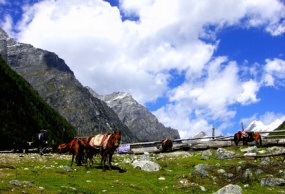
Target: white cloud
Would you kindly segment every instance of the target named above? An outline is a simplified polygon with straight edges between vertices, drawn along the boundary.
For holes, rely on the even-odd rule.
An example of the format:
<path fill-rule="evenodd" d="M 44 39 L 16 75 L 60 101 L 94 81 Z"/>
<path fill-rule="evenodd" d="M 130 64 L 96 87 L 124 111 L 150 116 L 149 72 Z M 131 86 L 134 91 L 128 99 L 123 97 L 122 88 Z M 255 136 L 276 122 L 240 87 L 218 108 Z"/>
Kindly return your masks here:
<path fill-rule="evenodd" d="M 12 26 L 13 23 L 12 20 L 11 16 L 7 15 L 5 16 L 3 21 L 0 21 L 0 25 L 2 26 L 3 30 L 5 30 L 8 34 L 12 34 L 12 32 L 11 32 L 13 27 Z"/>
<path fill-rule="evenodd" d="M 173 105 L 165 107 L 154 112 L 157 117 L 165 123 L 179 129 L 182 123 L 185 129 L 183 133 L 188 135 L 188 137 L 194 135 L 198 129 L 203 130 L 207 132 L 211 132 L 211 124 L 207 122 L 214 120 L 219 120 L 226 122 L 233 118 L 236 114 L 235 110 L 230 110 L 230 106 L 238 103 L 244 105 L 257 102 L 256 94 L 259 90 L 259 86 L 258 82 L 253 80 L 243 81 L 239 80 L 239 76 L 238 65 L 234 62 L 228 61 L 226 57 L 218 57 L 206 65 L 203 71 L 205 73 L 195 80 L 191 80 L 176 88 L 175 88 L 169 92 L 169 97 Z M 220 127 L 226 128 L 224 127 L 231 125 L 230 123 Z M 204 80 L 200 78 L 204 76 Z M 186 114 L 186 118 L 182 116 Z M 192 128 L 195 126 L 199 126 L 196 128 Z M 203 127 L 200 126 L 202 122 Z M 178 122 L 172 122 L 174 121 L 180 121 Z M 195 130 L 189 130 L 190 128 Z"/>
<path fill-rule="evenodd" d="M 141 11 L 146 8 L 151 6 L 154 2 L 154 0 L 135 1 L 131 0 L 119 0 L 119 4 L 120 8 L 126 15 L 130 16 L 132 15 L 139 16 Z"/>
<path fill-rule="evenodd" d="M 171 102 L 155 112 L 159 120 L 167 126 L 181 129 L 181 136 L 184 137 L 195 134 L 200 130 L 211 132 L 210 120 L 213 119 L 222 121 L 219 131 L 231 125 L 230 121 L 237 113 L 229 107 L 235 104 L 245 105 L 255 103 L 259 100 L 256 95 L 260 87 L 255 77 L 245 79 L 240 73 L 240 65 L 233 61 L 228 61 L 227 57 L 218 57 L 213 60 L 213 54 L 219 45 L 219 41 L 215 39 L 215 31 L 222 30 L 225 26 L 250 27 L 262 27 L 273 36 L 284 34 L 284 22 L 280 22 L 280 18 L 285 16 L 284 6 L 279 1 L 265 0 L 261 2 L 256 0 L 230 0 L 226 1 L 216 0 L 207 1 L 203 0 L 196 1 L 182 0 L 173 1 L 169 0 L 148 0 L 142 1 L 120 0 L 120 10 L 116 7 L 111 7 L 108 3 L 101 0 L 80 1 L 76 0 L 69 1 L 63 0 L 44 0 L 31 7 L 25 6 L 23 20 L 18 23 L 18 40 L 57 53 L 73 71 L 82 84 L 90 86 L 99 94 L 105 94 L 117 91 L 123 91 L 131 93 L 140 103 L 155 101 L 157 98 L 167 94 Z M 283 70 L 285 65 L 277 61 L 267 61 L 266 72 L 263 81 L 268 85 L 275 84 L 276 78 L 282 79 L 284 75 L 273 68 L 274 64 Z M 181 78 L 181 82 L 174 88 L 170 88 L 170 83 L 174 75 L 170 72 L 174 70 Z M 138 21 L 127 20 L 128 15 L 138 17 Z M 8 19 L 5 25 L 8 30 L 12 22 Z M 124 13 L 125 21 L 121 19 L 120 11 Z M 203 41 L 199 38 L 209 39 L 211 43 Z M 250 72 L 258 71 L 258 69 L 249 68 Z"/>
<path fill-rule="evenodd" d="M 280 121 L 280 124 L 285 121 L 285 115 L 279 113 L 267 112 L 266 113 L 260 116 L 260 120 L 266 125 L 268 125 L 276 121 L 276 120 Z"/>
<path fill-rule="evenodd" d="M 268 59 L 267 58 L 266 63 L 264 68 L 264 72 L 263 81 L 266 86 L 284 86 L 285 72 L 285 61 L 280 59 L 276 59 L 278 58 L 272 60 Z"/>

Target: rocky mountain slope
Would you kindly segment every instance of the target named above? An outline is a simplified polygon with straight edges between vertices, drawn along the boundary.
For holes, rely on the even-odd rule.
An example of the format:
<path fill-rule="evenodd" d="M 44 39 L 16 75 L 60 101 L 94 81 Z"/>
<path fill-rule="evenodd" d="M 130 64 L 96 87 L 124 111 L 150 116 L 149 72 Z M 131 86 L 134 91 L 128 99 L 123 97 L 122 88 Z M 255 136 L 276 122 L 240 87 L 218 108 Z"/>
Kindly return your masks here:
<path fill-rule="evenodd" d="M 170 128 L 165 127 L 162 123 L 160 123 L 154 115 L 150 111 L 133 99 L 133 98 L 130 94 L 123 92 L 115 92 L 111 94 L 107 95 L 99 95 L 90 88 L 88 87 L 86 88 L 96 97 L 106 102 L 108 106 L 112 108 L 117 114 L 122 122 L 130 128 L 136 135 L 140 141 L 157 141 L 161 139 L 169 138 L 174 139 L 180 139 L 180 136 L 177 130 Z"/>
<path fill-rule="evenodd" d="M 2 57 L 12 69 L 16 71 L 20 75 L 32 86 L 47 103 L 61 114 L 68 122 L 74 126 L 80 136 L 92 135 L 99 132 L 99 127 L 101 132 L 109 132 L 113 130 L 121 130 L 122 132 L 124 142 L 132 142 L 137 141 L 137 138 L 129 128 L 121 122 L 116 113 L 102 101 L 96 98 L 85 88 L 81 84 L 75 77 L 73 73 L 63 60 L 54 53 L 36 48 L 31 45 L 16 42 L 15 40 L 11 38 L 0 28 L 0 53 Z"/>
<path fill-rule="evenodd" d="M 60 116 L 60 114 L 47 104 L 30 85 L 29 83 L 10 68 L 0 56 L 0 134 L 0 150 L 10 149 L 18 145 L 25 145 L 26 142 L 35 142 L 37 139 L 37 135 L 41 129 L 48 129 L 48 138 L 50 147 L 52 142 L 56 143 L 67 142 L 74 137 L 75 130 L 65 119 Z"/>
<path fill-rule="evenodd" d="M 119 101 L 119 104 L 114 103 L 110 103 L 110 100 L 115 94 L 100 97 L 102 100 L 91 94 L 75 77 L 73 73 L 63 60 L 54 53 L 34 47 L 32 45 L 20 43 L 9 37 L 4 30 L 0 29 L 0 54 L 10 67 L 26 80 L 39 94 L 46 102 L 63 116 L 77 131 L 77 135 L 84 136 L 100 133 L 110 132 L 114 130 L 121 130 L 123 135 L 123 142 L 152 141 L 157 141 L 167 137 L 180 138 L 178 131 L 173 129 L 164 127 L 146 108 L 140 105 L 130 96 L 124 99 L 130 99 L 134 106 L 120 107 L 125 101 Z"/>

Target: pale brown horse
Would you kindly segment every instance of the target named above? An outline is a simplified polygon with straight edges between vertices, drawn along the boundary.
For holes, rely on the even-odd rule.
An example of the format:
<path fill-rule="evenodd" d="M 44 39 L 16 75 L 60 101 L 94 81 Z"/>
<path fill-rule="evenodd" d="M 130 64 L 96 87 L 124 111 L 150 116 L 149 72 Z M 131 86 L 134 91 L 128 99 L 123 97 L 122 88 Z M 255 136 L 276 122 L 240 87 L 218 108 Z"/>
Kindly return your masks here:
<path fill-rule="evenodd" d="M 241 131 L 237 132 L 234 136 L 234 141 L 236 146 L 238 145 L 239 141 L 243 141 L 243 145 L 248 145 L 248 141 L 249 142 L 255 141 L 256 146 L 262 146 L 262 139 L 260 134 L 259 133 L 251 132 L 247 132 L 248 136 L 246 137 L 243 136 Z"/>
<path fill-rule="evenodd" d="M 86 139 L 84 138 L 74 138 L 74 140 L 70 148 L 70 151 L 72 155 L 71 167 L 72 166 L 74 159 L 74 155 L 76 159 L 76 164 L 77 166 L 81 166 L 82 165 L 82 161 L 83 161 L 85 157 L 83 156 L 85 156 L 84 151 L 85 151 Z"/>
<path fill-rule="evenodd" d="M 112 158 L 113 155 L 115 151 L 119 146 L 121 139 L 121 133 L 120 131 L 116 131 L 109 135 L 109 137 L 104 141 L 108 141 L 106 142 L 106 146 L 96 147 L 90 145 L 90 140 L 94 137 L 88 137 L 86 145 L 86 149 L 87 165 L 87 169 L 88 167 L 92 168 L 93 162 L 93 156 L 98 155 L 96 154 L 100 153 L 102 158 L 101 157 L 102 170 L 105 171 L 105 164 L 108 158 L 108 165 L 110 170 L 112 170 L 111 166 Z"/>

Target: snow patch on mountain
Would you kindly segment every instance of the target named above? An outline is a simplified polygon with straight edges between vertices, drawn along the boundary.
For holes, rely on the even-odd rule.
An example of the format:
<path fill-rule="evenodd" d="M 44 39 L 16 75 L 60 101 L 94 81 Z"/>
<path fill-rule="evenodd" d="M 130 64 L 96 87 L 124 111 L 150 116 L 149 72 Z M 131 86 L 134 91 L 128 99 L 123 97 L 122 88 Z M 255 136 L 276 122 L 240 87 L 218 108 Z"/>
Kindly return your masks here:
<path fill-rule="evenodd" d="M 259 121 L 255 120 L 251 122 L 245 130 L 251 132 L 267 132 L 267 131 L 269 132 L 274 130 L 279 126 L 282 124 L 283 120 L 279 119 L 276 119 L 275 121 L 267 125 L 265 124 L 261 121 Z M 266 135 L 268 134 L 264 134 L 262 135 Z"/>

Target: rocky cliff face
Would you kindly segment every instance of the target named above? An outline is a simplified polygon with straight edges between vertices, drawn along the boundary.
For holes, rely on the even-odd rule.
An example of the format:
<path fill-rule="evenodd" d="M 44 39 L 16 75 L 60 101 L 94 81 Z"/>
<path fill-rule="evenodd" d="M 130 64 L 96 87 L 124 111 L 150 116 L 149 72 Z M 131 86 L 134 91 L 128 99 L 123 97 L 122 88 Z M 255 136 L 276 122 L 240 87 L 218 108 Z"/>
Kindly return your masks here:
<path fill-rule="evenodd" d="M 80 82 L 75 77 L 73 73 L 63 60 L 58 57 L 55 53 L 50 52 L 40 49 L 35 48 L 31 45 L 19 43 L 11 38 L 0 28 L 0 53 L 2 57 L 12 69 L 28 81 L 44 100 L 56 110 L 74 126 L 78 130 L 78 135 L 82 136 L 91 135 L 100 132 L 108 132 L 112 130 L 121 130 L 123 135 L 123 142 L 132 142 L 137 141 L 137 138 L 129 128 L 121 122 L 116 113 L 102 101 L 90 94 L 88 90 L 82 86 Z"/>
<path fill-rule="evenodd" d="M 130 128 L 136 135 L 141 141 L 158 141 L 166 138 L 179 139 L 181 138 L 177 130 L 170 128 L 166 127 L 158 121 L 156 117 L 147 109 L 143 106 L 133 99 L 131 95 L 123 92 L 117 92 L 107 95 L 99 95 L 92 90 L 92 89 L 87 87 L 88 90 L 96 97 L 102 100 L 116 112 L 122 122 Z"/>

